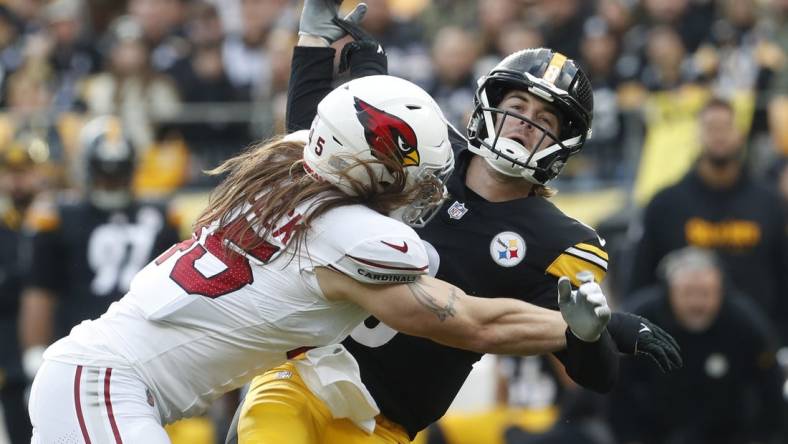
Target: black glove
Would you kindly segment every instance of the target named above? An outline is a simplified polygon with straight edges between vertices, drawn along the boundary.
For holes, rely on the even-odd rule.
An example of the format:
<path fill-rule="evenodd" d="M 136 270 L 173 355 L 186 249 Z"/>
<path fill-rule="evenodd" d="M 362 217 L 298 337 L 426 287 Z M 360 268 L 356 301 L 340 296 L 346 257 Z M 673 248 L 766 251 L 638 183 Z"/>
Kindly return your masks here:
<path fill-rule="evenodd" d="M 645 318 L 631 313 L 621 312 L 614 312 L 607 326 L 608 330 L 621 353 L 640 356 L 645 355 L 655 362 L 660 369 L 664 373 L 680 368 L 683 364 L 680 354 L 680 347 L 673 337 L 658 326 Z"/>
<path fill-rule="evenodd" d="M 371 75 L 383 75 L 388 73 L 387 64 L 387 56 L 382 46 L 376 39 L 361 28 L 357 21 L 334 17 L 333 22 L 354 39 L 342 48 L 338 70 L 339 74 L 349 70 L 352 78 L 356 78 Z"/>
<path fill-rule="evenodd" d="M 299 35 L 310 35 L 323 38 L 329 44 L 333 43 L 346 35 L 346 31 L 341 28 L 334 20 L 337 16 L 339 6 L 343 0 L 305 0 L 304 5 L 299 24 Z M 367 10 L 367 4 L 360 3 L 343 19 L 351 23 L 360 22 Z"/>

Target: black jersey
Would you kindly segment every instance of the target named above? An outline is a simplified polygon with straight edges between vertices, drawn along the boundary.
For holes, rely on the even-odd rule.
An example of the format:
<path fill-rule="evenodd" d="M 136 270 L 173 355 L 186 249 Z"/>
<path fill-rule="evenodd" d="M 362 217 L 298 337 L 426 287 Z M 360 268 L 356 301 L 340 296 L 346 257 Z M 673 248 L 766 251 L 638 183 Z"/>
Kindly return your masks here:
<path fill-rule="evenodd" d="M 662 373 L 646 360 L 631 360 L 626 363 L 621 382 L 611 396 L 609 419 L 620 442 L 642 442 L 646 443 L 687 442 L 728 444 L 750 442 L 785 442 L 785 438 L 778 440 L 772 439 L 783 421 L 783 377 L 774 355 L 775 346 L 774 325 L 749 297 L 724 287 L 721 306 L 712 323 L 702 331 L 692 331 L 682 326 L 673 313 L 668 291 L 663 284 L 643 289 L 627 301 L 628 309 L 657 323 L 675 338 L 682 347 L 683 368 L 669 374 Z"/>
<path fill-rule="evenodd" d="M 690 245 L 714 250 L 724 266 L 725 274 L 738 289 L 757 302 L 769 315 L 781 331 L 782 340 L 788 345 L 788 296 L 786 272 L 788 268 L 788 223 L 781 199 L 775 191 L 760 183 L 744 172 L 735 184 L 726 189 L 715 189 L 705 184 L 699 175 L 696 167 L 675 184 L 659 191 L 645 209 L 643 219 L 643 233 L 633 256 L 628 295 L 639 289 L 656 283 L 658 264 L 669 252 Z"/>
<path fill-rule="evenodd" d="M 31 210 L 26 224 L 29 231 L 30 263 L 28 274 L 28 285 L 45 289 L 55 294 L 58 300 L 56 313 L 55 338 L 63 337 L 75 325 L 83 320 L 97 318 L 107 310 L 110 304 L 125 294 L 134 275 L 159 253 L 178 241 L 177 230 L 161 205 L 135 203 L 124 209 L 115 211 L 102 210 L 84 201 L 63 199 L 54 205 L 37 205 Z"/>
<path fill-rule="evenodd" d="M 465 174 L 472 154 L 466 150 L 467 141 L 452 128 L 449 135 L 456 153 L 456 168 L 447 185 L 451 196 L 437 215 L 425 228 L 417 230 L 420 236 L 434 247 L 440 259 L 436 277 L 458 286 L 470 294 L 486 297 L 515 297 L 545 307 L 557 309 L 557 277 L 567 275 L 578 286 L 575 276 L 580 270 L 591 270 L 599 282 L 606 275 L 607 257 L 603 242 L 591 228 L 565 215 L 546 199 L 536 196 L 500 203 L 488 202 L 465 187 Z M 440 345 L 432 341 L 398 333 L 370 317 L 343 343 L 358 361 L 362 379 L 385 416 L 403 426 L 411 437 L 444 414 L 481 354 Z M 288 91 L 287 128 L 292 131 L 308 128 L 316 113 L 318 102 L 331 91 L 334 54 L 333 48 L 295 47 Z M 603 347 L 613 346 L 611 341 L 599 341 Z M 610 366 L 598 365 L 604 370 Z"/>
<path fill-rule="evenodd" d="M 548 308 L 557 309 L 557 278 L 565 275 L 573 279 L 580 270 L 592 270 L 598 282 L 604 278 L 607 267 L 607 254 L 604 249 L 604 243 L 591 228 L 565 215 L 546 199 L 538 196 L 497 203 L 486 201 L 465 186 L 465 173 L 472 154 L 462 149 L 458 154 L 456 170 L 448 185 L 451 196 L 436 217 L 425 227 L 417 231 L 421 237 L 435 248 L 441 258 L 436 277 L 458 286 L 470 294 L 485 297 L 514 297 Z M 481 354 L 440 345 L 429 340 L 397 333 L 373 319 L 369 319 L 343 343 L 359 362 L 362 379 L 386 417 L 405 427 L 411 437 L 444 414 Z"/>

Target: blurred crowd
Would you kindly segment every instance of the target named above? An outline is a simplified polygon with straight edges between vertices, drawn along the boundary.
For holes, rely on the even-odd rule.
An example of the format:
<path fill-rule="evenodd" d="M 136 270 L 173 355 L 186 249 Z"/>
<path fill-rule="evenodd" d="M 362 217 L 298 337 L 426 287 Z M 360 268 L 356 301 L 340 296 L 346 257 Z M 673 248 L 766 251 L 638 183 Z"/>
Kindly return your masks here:
<path fill-rule="evenodd" d="M 657 443 L 785 442 L 788 351 L 788 46 L 788 0 L 365 0 L 370 9 L 361 25 L 387 49 L 389 72 L 423 86 L 438 102 L 451 122 L 463 132 L 472 108 L 477 79 L 511 51 L 546 45 L 580 62 L 594 87 L 593 136 L 555 183 L 568 212 L 590 213 L 611 254 L 606 291 L 612 305 L 644 314 L 677 337 L 683 348 L 685 369 L 667 377 L 635 362 L 627 362 L 618 389 L 607 398 L 580 395 L 556 363 L 544 358 L 501 358 L 497 365 L 497 402 L 489 416 L 449 416 L 418 439 L 432 443 L 650 442 Z M 295 0 L 0 0 L 0 339 L 0 386 L 8 433 L 16 443 L 30 431 L 22 405 L 34 364 L 25 351 L 55 340 L 70 326 L 46 327 L 69 289 L 93 286 L 66 285 L 45 273 L 55 260 L 39 262 L 40 236 L 70 226 L 61 195 L 93 204 L 109 214 L 129 199 L 152 202 L 163 223 L 129 237 L 128 252 L 166 226 L 188 233 L 190 221 L 166 203 L 188 193 L 206 193 L 215 180 L 201 173 L 249 144 L 284 131 L 286 93 L 301 4 Z M 96 140 L 115 140 L 119 131 L 131 155 L 96 153 Z M 110 277 L 112 264 L 134 274 L 124 249 L 116 249 L 118 261 L 86 264 Z M 125 219 L 111 218 L 111 223 L 150 226 L 153 212 L 136 211 Z M 114 120 L 86 139 L 85 128 L 100 115 Z M 208 430 L 220 436 L 224 418 L 219 412 Z M 159 252 L 146 250 L 133 258 L 140 265 Z M 118 276 L 111 283 L 113 298 L 123 293 Z M 85 244 L 95 241 L 85 221 Z M 55 249 L 80 248 L 63 240 Z M 119 188 L 131 190 L 126 197 L 111 193 Z M 345 1 L 342 8 L 349 11 L 357 2 Z M 188 433 L 182 442 L 200 442 Z"/>
<path fill-rule="evenodd" d="M 785 73 L 785 2 L 780 0 L 569 0 L 547 1 L 488 0 L 476 1 L 370 0 L 364 27 L 383 43 L 389 55 L 390 73 L 419 83 L 435 97 L 455 126 L 465 127 L 477 78 L 504 56 L 519 48 L 549 46 L 581 62 L 595 87 L 594 137 L 581 160 L 575 161 L 565 176 L 583 186 L 605 183 L 629 184 L 643 178 L 635 192 L 641 204 L 654 190 L 676 178 L 695 152 L 682 146 L 676 160 L 657 162 L 657 173 L 640 164 L 643 157 L 665 157 L 661 145 L 689 145 L 686 119 L 696 112 L 709 93 L 735 100 L 740 123 L 752 145 L 753 166 L 764 172 L 777 156 L 788 151 L 785 132 L 777 122 L 786 115 L 784 97 L 788 77 Z M 290 60 L 300 4 L 286 0 L 132 0 L 111 2 L 96 0 L 6 0 L 0 3 L 0 102 L 4 139 L 28 137 L 46 141 L 50 162 L 67 165 L 77 154 L 75 132 L 86 115 L 113 113 L 120 117 L 146 168 L 140 186 L 145 192 L 168 192 L 183 185 L 201 184 L 200 167 L 210 166 L 246 144 L 281 131 Z M 177 173 L 158 164 L 177 157 L 185 165 Z"/>

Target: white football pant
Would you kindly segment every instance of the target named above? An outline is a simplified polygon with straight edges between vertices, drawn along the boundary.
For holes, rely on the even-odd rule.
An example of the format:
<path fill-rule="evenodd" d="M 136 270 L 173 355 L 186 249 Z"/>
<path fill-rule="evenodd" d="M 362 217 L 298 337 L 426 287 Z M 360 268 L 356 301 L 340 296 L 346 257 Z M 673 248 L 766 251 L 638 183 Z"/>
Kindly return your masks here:
<path fill-rule="evenodd" d="M 84 444 L 119 444 L 124 443 L 171 444 L 163 427 L 152 396 L 140 379 L 131 370 L 84 366 L 50 361 L 45 361 L 39 370 L 32 385 L 29 403 L 29 412 L 33 428 L 32 444 Z"/>

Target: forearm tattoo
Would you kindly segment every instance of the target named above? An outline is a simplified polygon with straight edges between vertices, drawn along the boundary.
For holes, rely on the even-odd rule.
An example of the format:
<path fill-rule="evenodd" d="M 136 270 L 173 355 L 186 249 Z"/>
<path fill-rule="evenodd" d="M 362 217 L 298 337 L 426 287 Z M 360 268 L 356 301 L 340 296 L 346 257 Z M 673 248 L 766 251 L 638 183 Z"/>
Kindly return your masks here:
<path fill-rule="evenodd" d="M 459 298 L 455 288 L 452 288 L 445 305 L 441 306 L 439 302 L 427 291 L 426 286 L 418 282 L 415 282 L 407 285 L 416 300 L 423 306 L 435 314 L 440 321 L 444 321 L 447 317 L 453 317 L 457 314 L 454 305 Z"/>

